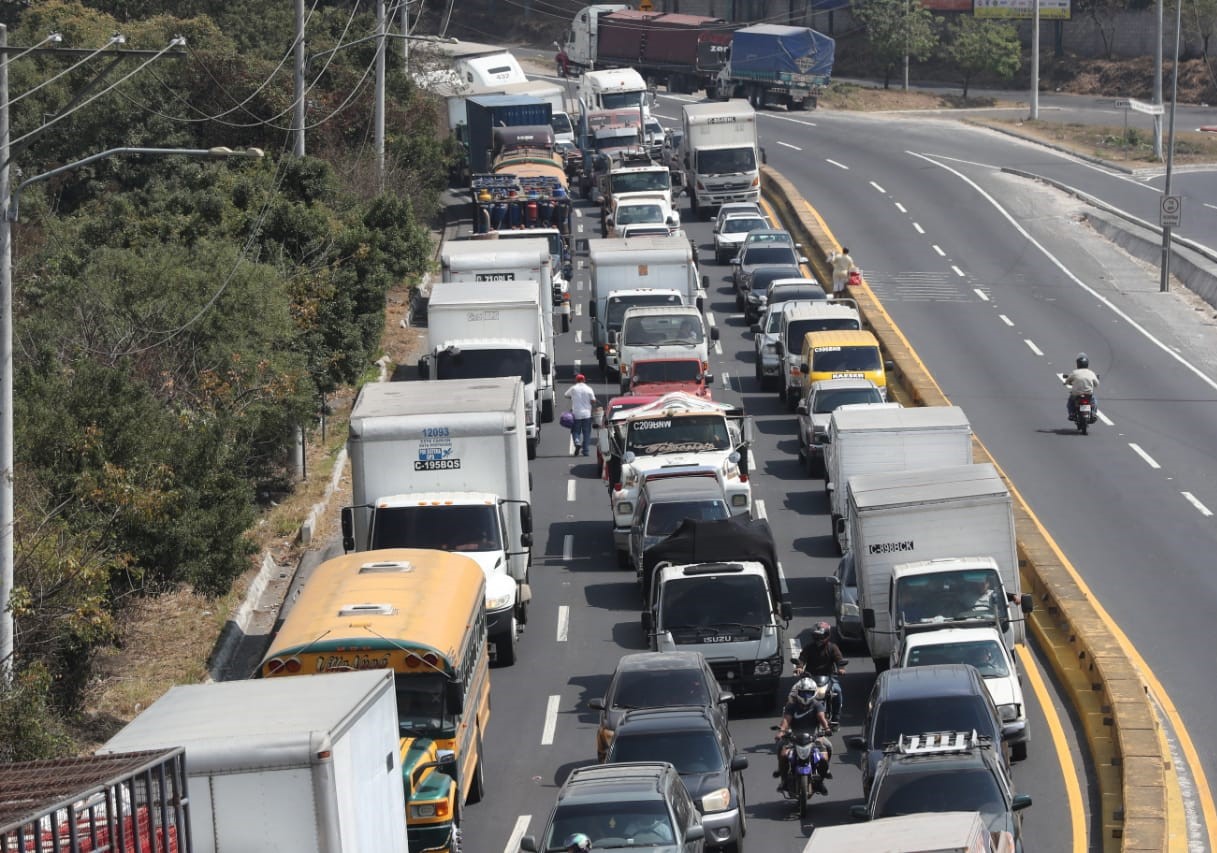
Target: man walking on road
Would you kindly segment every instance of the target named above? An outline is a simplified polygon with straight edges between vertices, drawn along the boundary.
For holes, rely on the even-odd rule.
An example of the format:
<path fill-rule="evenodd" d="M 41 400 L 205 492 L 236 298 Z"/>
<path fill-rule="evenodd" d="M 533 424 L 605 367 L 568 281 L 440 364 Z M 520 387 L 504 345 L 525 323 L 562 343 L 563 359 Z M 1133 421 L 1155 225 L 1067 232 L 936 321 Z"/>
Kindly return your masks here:
<path fill-rule="evenodd" d="M 841 296 L 845 290 L 850 272 L 857 269 L 847 247 L 843 247 L 839 253 L 832 253 L 828 259 L 832 265 L 833 275 L 833 296 Z"/>
<path fill-rule="evenodd" d="M 576 376 L 576 384 L 565 391 L 565 396 L 571 400 L 571 411 L 574 418 L 574 424 L 572 428 L 573 455 L 589 456 L 592 430 L 592 411 L 596 401 L 596 395 L 586 382 L 585 375 L 581 373 Z"/>

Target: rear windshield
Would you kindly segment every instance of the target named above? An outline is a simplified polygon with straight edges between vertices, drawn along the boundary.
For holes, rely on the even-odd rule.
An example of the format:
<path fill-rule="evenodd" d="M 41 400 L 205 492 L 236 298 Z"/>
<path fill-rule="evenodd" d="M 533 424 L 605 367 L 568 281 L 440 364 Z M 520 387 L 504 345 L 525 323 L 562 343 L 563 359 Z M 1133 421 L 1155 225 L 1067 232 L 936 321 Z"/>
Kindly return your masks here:
<path fill-rule="evenodd" d="M 659 761 L 670 762 L 681 775 L 717 772 L 723 770 L 723 757 L 714 732 L 708 729 L 694 731 L 672 732 L 651 732 L 635 734 L 628 732 L 618 732 L 613 741 L 608 759 L 609 763 Z"/>
<path fill-rule="evenodd" d="M 897 742 L 902 735 L 947 731 L 975 731 L 984 737 L 994 733 L 995 724 L 988 706 L 980 696 L 933 696 L 928 698 L 880 702 L 876 715 L 872 748 L 881 748 L 884 744 Z"/>
<path fill-rule="evenodd" d="M 805 335 L 810 332 L 845 330 L 860 330 L 860 324 L 856 319 L 849 317 L 825 317 L 796 320 L 789 323 L 787 331 L 787 344 L 788 351 L 795 352 L 801 351 Z"/>
<path fill-rule="evenodd" d="M 816 347 L 810 372 L 871 371 L 878 370 L 882 367 L 879 350 L 874 346 L 862 346 L 830 347 Z"/>
<path fill-rule="evenodd" d="M 877 388 L 848 388 L 844 389 L 822 391 L 814 394 L 814 405 L 813 414 L 827 414 L 833 412 L 842 405 L 853 404 L 867 404 L 884 402 Z"/>
<path fill-rule="evenodd" d="M 743 262 L 749 266 L 768 265 L 797 265 L 798 259 L 790 245 L 754 245 L 746 249 Z"/>

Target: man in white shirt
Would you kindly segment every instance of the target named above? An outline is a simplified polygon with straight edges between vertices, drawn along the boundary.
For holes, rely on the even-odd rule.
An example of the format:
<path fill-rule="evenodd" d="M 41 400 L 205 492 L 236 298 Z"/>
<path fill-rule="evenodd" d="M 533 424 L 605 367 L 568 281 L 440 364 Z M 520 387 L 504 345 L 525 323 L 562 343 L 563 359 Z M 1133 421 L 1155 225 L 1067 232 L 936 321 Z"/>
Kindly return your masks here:
<path fill-rule="evenodd" d="M 576 384 L 566 390 L 565 395 L 571 402 L 571 411 L 575 421 L 572 427 L 573 455 L 589 456 L 592 430 L 592 410 L 596 403 L 596 394 L 586 382 L 585 374 L 576 375 Z"/>
<path fill-rule="evenodd" d="M 1089 369 L 1089 359 L 1085 353 L 1079 353 L 1076 359 L 1076 369 L 1064 378 L 1064 383 L 1070 388 L 1070 394 L 1067 406 L 1068 419 L 1072 421 L 1075 413 L 1077 397 L 1084 394 L 1092 397 L 1092 405 L 1097 412 L 1098 405 L 1095 393 L 1099 385 L 1099 377 L 1093 370 Z"/>

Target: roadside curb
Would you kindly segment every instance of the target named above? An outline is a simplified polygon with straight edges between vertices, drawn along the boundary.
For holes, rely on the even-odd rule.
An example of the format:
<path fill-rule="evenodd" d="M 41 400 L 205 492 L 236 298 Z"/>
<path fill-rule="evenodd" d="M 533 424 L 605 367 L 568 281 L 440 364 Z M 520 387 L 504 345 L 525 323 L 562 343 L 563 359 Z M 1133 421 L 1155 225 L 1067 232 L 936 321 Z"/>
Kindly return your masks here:
<path fill-rule="evenodd" d="M 1168 794 L 1168 775 L 1174 780 L 1171 761 L 1163 751 L 1157 719 L 1139 675 L 1080 584 L 1060 550 L 1028 508 L 1006 474 L 997 466 L 1013 497 L 1022 579 L 1038 603 L 1028 622 L 1082 724 L 1098 784 L 1102 850 L 1109 851 L 1186 851 L 1186 840 L 1168 833 L 1170 807 L 1176 800 Z M 896 363 L 896 382 L 909 401 L 918 406 L 949 405 L 949 401 L 865 282 L 852 290 L 866 326 L 876 335 L 888 357 Z M 788 225 L 801 239 L 819 281 L 832 280 L 828 255 L 841 247 L 821 217 L 786 178 L 770 167 L 763 166 L 763 191 Z M 996 462 L 977 439 L 973 447 L 976 461 Z M 1124 773 L 1124 767 L 1136 768 L 1136 773 Z"/>

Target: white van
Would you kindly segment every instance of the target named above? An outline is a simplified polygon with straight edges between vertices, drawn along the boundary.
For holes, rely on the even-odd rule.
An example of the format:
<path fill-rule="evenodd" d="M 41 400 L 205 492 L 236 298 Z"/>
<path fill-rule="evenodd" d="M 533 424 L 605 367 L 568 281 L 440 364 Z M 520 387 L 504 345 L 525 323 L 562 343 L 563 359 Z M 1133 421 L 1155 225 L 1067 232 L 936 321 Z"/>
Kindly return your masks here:
<path fill-rule="evenodd" d="M 629 308 L 625 311 L 620 332 L 610 332 L 610 344 L 616 334 L 621 393 L 626 393 L 630 387 L 632 364 L 635 359 L 682 358 L 697 357 L 701 362 L 705 382 L 713 381 L 709 372 L 708 340 L 717 340 L 719 336 L 717 327 L 711 328 L 708 337 L 701 313 L 695 305 L 679 306 L 642 306 Z"/>

